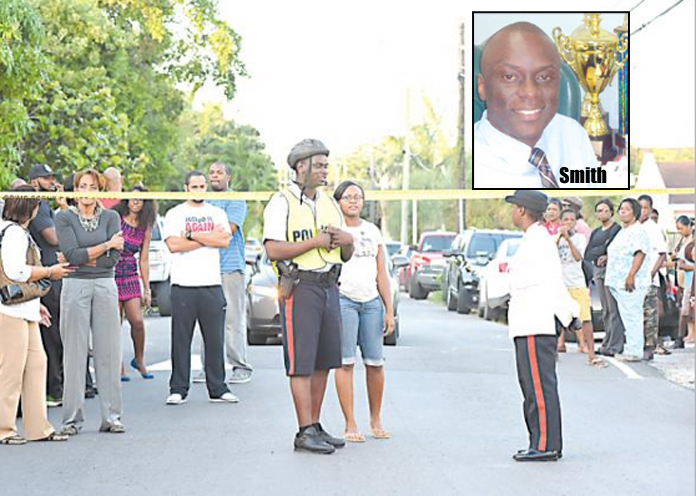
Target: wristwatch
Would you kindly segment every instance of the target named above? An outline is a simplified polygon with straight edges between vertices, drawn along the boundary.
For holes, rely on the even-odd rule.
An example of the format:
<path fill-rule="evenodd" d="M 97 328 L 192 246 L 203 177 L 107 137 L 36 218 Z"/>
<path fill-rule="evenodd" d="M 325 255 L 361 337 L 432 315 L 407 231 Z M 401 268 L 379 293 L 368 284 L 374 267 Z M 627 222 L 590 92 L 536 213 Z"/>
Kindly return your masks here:
<path fill-rule="evenodd" d="M 192 231 L 186 231 L 185 234 L 185 238 L 188 240 L 192 241 Z"/>

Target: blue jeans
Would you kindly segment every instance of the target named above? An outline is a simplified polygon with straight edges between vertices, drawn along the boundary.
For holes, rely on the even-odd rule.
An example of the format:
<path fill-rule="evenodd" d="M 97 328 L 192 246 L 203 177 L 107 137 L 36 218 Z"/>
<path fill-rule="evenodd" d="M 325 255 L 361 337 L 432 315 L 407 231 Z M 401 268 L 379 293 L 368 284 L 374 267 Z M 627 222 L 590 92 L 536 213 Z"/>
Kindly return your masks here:
<path fill-rule="evenodd" d="M 341 345 L 343 365 L 355 365 L 357 348 L 359 344 L 364 365 L 380 367 L 384 365 L 383 340 L 383 305 L 379 297 L 364 303 L 354 301 L 341 295 L 340 300 L 342 323 Z"/>

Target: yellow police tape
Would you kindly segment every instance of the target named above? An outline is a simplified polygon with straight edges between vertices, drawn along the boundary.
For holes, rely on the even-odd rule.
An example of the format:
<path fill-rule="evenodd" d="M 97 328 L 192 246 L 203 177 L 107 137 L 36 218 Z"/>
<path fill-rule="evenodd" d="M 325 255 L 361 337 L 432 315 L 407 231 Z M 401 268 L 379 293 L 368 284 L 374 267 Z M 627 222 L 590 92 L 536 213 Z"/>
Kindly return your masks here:
<path fill-rule="evenodd" d="M 98 192 L 93 193 L 81 192 L 19 192 L 5 191 L 0 193 L 0 198 L 13 196 L 26 197 L 55 198 L 89 198 L 175 200 L 201 199 L 206 200 L 229 200 L 268 201 L 275 191 L 247 192 L 206 192 L 198 193 L 176 192 Z M 446 200 L 497 199 L 512 194 L 515 190 L 478 190 L 456 189 L 433 189 L 429 190 L 367 190 L 365 194 L 366 200 L 396 201 L 401 200 Z M 584 197 L 629 196 L 634 197 L 642 194 L 657 195 L 682 195 L 695 193 L 695 188 L 665 188 L 661 189 L 605 190 L 544 190 L 550 197 L 562 197 L 573 196 Z"/>

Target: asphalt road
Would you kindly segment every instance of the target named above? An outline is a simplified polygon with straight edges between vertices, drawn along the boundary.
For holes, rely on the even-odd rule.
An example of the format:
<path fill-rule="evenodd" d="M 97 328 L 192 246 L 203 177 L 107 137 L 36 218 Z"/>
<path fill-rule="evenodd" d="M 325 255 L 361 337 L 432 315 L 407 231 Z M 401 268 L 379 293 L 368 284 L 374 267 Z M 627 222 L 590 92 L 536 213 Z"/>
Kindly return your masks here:
<path fill-rule="evenodd" d="M 363 445 L 352 444 L 330 456 L 294 453 L 292 445 L 296 424 L 279 346 L 253 346 L 249 355 L 256 369 L 251 383 L 232 387 L 241 400 L 240 404 L 209 404 L 204 385 L 194 385 L 187 404 L 175 407 L 165 405 L 168 379 L 169 319 L 147 318 L 148 346 L 147 359 L 157 370 L 155 380 L 145 381 L 131 373 L 132 381 L 124 384 L 125 424 L 129 431 L 122 435 L 98 434 L 98 403 L 88 399 L 86 430 L 66 443 L 36 443 L 18 447 L 0 446 L 0 494 L 107 495 L 274 494 L 330 494 L 613 495 L 694 495 L 694 391 L 666 382 L 653 367 L 639 363 L 622 370 L 613 365 L 599 371 L 584 365 L 584 356 L 573 352 L 561 356 L 558 368 L 564 431 L 564 458 L 557 463 L 519 464 L 510 455 L 527 444 L 511 344 L 504 325 L 447 312 L 443 305 L 402 299 L 402 337 L 397 347 L 387 349 L 387 385 L 384 408 L 384 425 L 394 435 L 389 441 L 369 439 Z M 325 403 L 323 426 L 338 435 L 344 426 L 332 382 Z M 367 435 L 368 417 L 362 368 L 357 373 L 356 412 L 362 428 Z M 50 410 L 50 420 L 59 425 L 60 408 Z M 125 357 L 131 358 L 131 348 L 124 331 Z"/>

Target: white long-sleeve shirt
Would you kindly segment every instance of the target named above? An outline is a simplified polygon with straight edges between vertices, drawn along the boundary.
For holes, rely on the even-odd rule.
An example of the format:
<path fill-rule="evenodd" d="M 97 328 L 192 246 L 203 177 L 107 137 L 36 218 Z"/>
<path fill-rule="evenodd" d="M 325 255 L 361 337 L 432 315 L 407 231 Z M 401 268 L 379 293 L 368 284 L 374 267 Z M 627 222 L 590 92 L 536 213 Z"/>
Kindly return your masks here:
<path fill-rule="evenodd" d="M 568 325 L 573 316 L 578 316 L 579 310 L 577 303 L 571 298 L 564 284 L 560 260 L 556 246 L 546 229 L 540 224 L 532 224 L 524 234 L 520 246 L 510 262 L 510 292 L 511 296 L 508 315 L 510 338 L 532 335 L 556 335 L 554 316 L 558 317 L 563 325 Z"/>
<path fill-rule="evenodd" d="M 26 256 L 30 241 L 28 232 L 19 226 L 15 225 L 9 227 L 5 233 L 0 250 L 0 256 L 6 276 L 14 281 L 25 282 L 31 277 L 31 268 L 26 261 Z M 40 298 L 35 299 L 15 305 L 3 305 L 0 301 L 0 313 L 10 317 L 36 322 L 40 321 Z M 0 232 L 12 223 L 3 220 L 0 224 Z M 38 251 L 36 245 L 32 243 L 34 249 Z"/>

